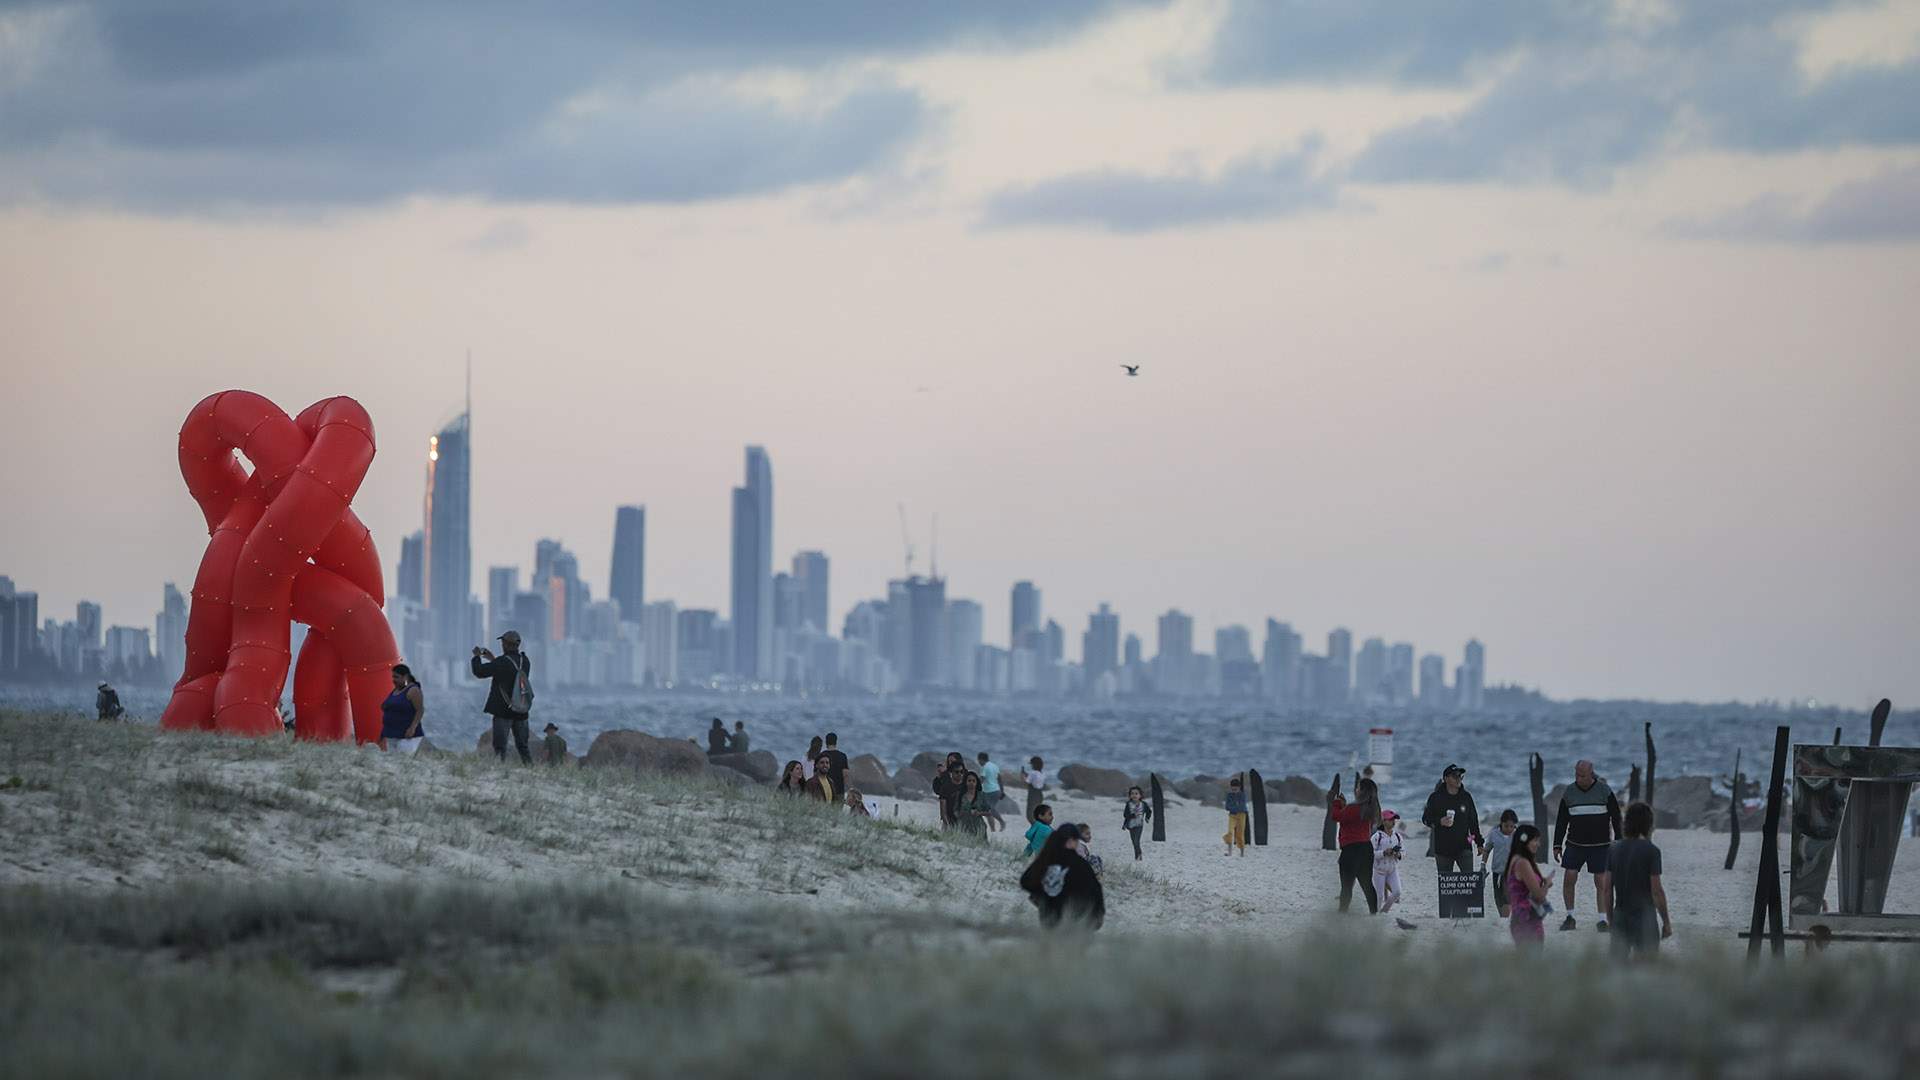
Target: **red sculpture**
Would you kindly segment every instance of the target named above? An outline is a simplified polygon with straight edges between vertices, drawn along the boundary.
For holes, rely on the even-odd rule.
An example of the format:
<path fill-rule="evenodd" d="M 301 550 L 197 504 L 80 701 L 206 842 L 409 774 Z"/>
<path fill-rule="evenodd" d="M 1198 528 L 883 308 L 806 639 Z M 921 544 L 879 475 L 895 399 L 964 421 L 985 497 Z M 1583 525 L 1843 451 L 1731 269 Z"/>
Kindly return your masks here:
<path fill-rule="evenodd" d="M 369 532 L 349 506 L 376 453 L 372 424 L 365 410 L 350 397 L 319 401 L 292 419 L 263 396 L 233 389 L 209 396 L 192 409 L 180 432 L 179 458 L 184 480 L 207 521 L 211 536 L 194 584 L 186 637 L 186 665 L 160 721 L 163 729 L 262 735 L 283 731 L 277 706 L 290 668 L 290 624 L 295 619 L 309 626 L 294 675 L 295 735 L 307 739 L 376 741 L 380 735 L 380 704 L 391 687 L 390 669 L 400 658 L 381 606 L 384 593 L 379 557 Z M 237 449 L 254 465 L 250 474 L 235 456 Z"/>

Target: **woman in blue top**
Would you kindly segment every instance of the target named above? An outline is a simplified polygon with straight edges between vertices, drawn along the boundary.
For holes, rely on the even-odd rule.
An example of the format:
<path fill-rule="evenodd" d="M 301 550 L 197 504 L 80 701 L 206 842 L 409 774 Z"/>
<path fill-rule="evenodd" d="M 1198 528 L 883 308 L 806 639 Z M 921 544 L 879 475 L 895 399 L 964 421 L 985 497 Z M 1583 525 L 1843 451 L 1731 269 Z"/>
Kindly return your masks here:
<path fill-rule="evenodd" d="M 392 667 L 393 691 L 382 703 L 382 726 L 381 743 L 386 750 L 411 756 L 424 738 L 423 722 L 425 709 L 422 689 L 407 665 L 402 664 Z"/>

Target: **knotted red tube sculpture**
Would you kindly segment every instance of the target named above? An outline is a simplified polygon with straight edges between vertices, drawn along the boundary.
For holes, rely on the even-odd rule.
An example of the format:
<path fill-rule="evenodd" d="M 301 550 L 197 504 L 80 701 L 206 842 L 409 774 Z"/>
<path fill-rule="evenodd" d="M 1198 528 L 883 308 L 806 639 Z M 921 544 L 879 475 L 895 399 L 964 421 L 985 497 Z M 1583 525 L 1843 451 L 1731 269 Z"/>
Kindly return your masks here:
<path fill-rule="evenodd" d="M 291 623 L 297 619 L 309 627 L 294 674 L 295 735 L 304 739 L 374 741 L 380 737 L 380 708 L 399 654 L 381 607 L 384 591 L 379 557 L 369 532 L 349 506 L 375 455 L 374 428 L 365 410 L 352 398 L 336 397 L 317 402 L 293 418 L 259 394 L 232 389 L 206 397 L 191 410 L 180 433 L 179 457 L 182 473 L 211 533 L 194 585 L 186 635 L 186 665 L 160 721 L 162 728 L 263 736 L 283 730 L 277 708 L 290 666 Z M 254 465 L 250 474 L 235 456 L 236 450 Z"/>

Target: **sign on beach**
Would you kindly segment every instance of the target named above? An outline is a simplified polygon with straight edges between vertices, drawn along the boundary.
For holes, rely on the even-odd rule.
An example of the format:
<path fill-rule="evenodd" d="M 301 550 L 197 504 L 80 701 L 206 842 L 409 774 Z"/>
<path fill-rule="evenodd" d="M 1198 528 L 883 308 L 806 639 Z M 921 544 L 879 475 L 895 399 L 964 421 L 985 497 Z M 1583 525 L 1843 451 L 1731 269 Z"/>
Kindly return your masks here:
<path fill-rule="evenodd" d="M 1484 918 L 1484 887 L 1485 875 L 1477 872 L 1442 872 L 1438 873 L 1438 904 L 1440 918 Z"/>

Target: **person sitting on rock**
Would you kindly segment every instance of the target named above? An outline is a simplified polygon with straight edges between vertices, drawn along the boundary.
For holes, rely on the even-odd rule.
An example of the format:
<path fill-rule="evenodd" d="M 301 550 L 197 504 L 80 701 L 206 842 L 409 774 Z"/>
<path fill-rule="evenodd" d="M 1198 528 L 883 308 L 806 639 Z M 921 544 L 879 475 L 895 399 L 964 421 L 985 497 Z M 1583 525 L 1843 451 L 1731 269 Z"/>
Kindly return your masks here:
<path fill-rule="evenodd" d="M 709 757 L 720 756 L 731 752 L 731 741 L 723 723 L 720 718 L 714 717 L 711 722 L 707 735 L 708 744 L 706 753 Z"/>
<path fill-rule="evenodd" d="M 730 741 L 731 752 L 738 754 L 747 754 L 750 749 L 750 738 L 744 726 L 744 721 L 736 721 L 734 731 Z"/>

